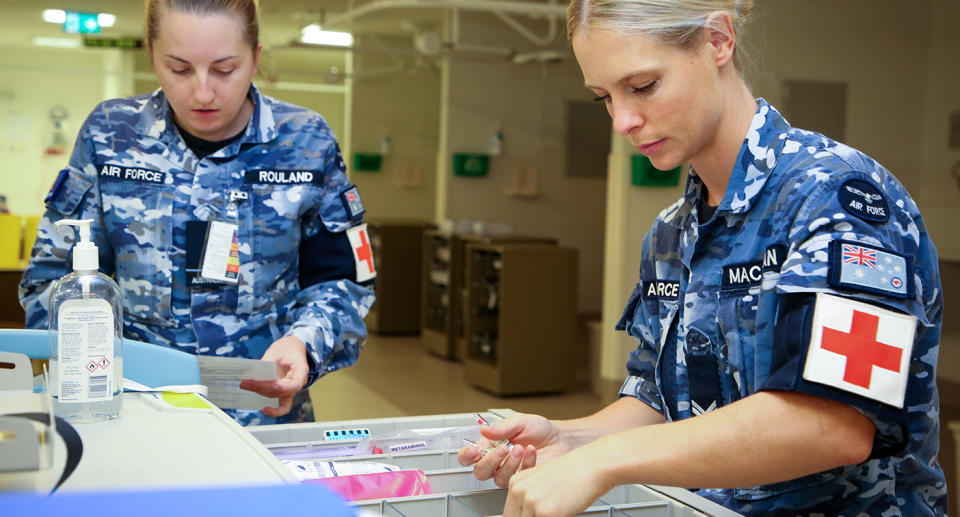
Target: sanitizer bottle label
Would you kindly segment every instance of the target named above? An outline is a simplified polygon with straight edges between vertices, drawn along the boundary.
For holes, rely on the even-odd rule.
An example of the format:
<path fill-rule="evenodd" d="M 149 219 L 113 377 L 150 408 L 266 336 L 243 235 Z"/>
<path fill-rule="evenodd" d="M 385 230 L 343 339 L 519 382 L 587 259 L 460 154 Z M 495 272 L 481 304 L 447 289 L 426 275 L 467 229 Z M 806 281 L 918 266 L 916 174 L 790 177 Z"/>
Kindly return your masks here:
<path fill-rule="evenodd" d="M 114 364 L 114 318 L 110 304 L 104 299 L 77 299 L 64 302 L 59 312 L 58 329 L 59 352 L 58 365 L 58 383 L 59 401 L 64 402 L 89 402 L 109 400 L 113 398 Z"/>

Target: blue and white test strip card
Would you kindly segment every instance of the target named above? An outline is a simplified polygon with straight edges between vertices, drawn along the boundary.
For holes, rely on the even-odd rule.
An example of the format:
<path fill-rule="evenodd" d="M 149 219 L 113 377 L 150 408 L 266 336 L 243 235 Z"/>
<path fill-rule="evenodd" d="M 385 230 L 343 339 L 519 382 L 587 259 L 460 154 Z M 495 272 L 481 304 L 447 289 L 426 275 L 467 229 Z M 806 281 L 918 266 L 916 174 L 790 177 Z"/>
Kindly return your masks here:
<path fill-rule="evenodd" d="M 353 428 L 355 429 L 328 430 L 324 432 L 324 437 L 326 441 L 346 440 L 361 439 L 370 436 L 370 431 L 366 428 Z"/>

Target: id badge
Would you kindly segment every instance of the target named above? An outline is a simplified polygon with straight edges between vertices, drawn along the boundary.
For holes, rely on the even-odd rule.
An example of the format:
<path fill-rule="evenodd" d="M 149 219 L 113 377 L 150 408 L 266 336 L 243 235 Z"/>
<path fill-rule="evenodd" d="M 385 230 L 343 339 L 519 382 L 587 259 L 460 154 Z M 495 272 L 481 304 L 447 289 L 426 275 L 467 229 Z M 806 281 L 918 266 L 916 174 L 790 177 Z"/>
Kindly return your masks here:
<path fill-rule="evenodd" d="M 214 219 L 209 222 L 201 254 L 200 271 L 200 277 L 212 281 L 230 284 L 238 284 L 239 270 L 239 243 L 238 236 L 239 224 L 235 221 L 219 219 Z"/>

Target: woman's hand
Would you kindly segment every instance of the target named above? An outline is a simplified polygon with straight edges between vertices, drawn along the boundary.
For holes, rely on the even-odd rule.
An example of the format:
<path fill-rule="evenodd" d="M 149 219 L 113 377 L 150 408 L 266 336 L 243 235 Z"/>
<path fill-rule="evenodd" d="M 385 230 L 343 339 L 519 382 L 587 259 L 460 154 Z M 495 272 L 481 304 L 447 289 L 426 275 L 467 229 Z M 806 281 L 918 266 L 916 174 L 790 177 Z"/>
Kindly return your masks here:
<path fill-rule="evenodd" d="M 476 446 L 462 447 L 458 453 L 458 462 L 464 466 L 475 464 L 474 471 L 476 477 L 481 480 L 493 478 L 496 485 L 505 488 L 509 485 L 511 477 L 519 470 L 531 468 L 536 464 L 545 462 L 566 452 L 571 448 L 563 439 L 562 427 L 541 416 L 526 414 L 517 414 L 493 425 L 481 428 L 482 437 Z M 493 447 L 493 445 L 501 441 L 505 442 Z"/>
<path fill-rule="evenodd" d="M 240 388 L 252 391 L 267 397 L 280 399 L 280 405 L 276 408 L 266 407 L 262 410 L 264 414 L 274 417 L 279 417 L 287 414 L 291 409 L 293 397 L 307 382 L 309 370 L 306 353 L 306 345 L 296 337 L 286 336 L 272 343 L 264 354 L 261 360 L 276 361 L 280 371 L 280 377 L 275 380 L 266 380 L 262 381 L 244 380 L 239 384 Z"/>
<path fill-rule="evenodd" d="M 561 456 L 548 463 L 515 473 L 510 482 L 507 500 L 504 508 L 503 517 L 564 517 L 583 511 L 613 487 L 604 485 L 600 472 L 595 468 L 596 460 L 585 453 L 589 446 L 579 448 Z"/>

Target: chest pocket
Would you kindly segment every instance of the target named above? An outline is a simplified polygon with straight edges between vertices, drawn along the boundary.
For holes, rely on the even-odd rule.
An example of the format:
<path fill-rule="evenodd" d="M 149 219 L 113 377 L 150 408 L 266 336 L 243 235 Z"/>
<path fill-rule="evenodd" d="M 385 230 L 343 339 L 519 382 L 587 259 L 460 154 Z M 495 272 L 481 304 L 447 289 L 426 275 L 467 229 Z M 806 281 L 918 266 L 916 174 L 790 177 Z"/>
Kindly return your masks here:
<path fill-rule="evenodd" d="M 297 264 L 299 244 L 301 240 L 300 225 L 301 208 L 311 187 L 305 186 L 285 186 L 265 184 L 247 185 L 249 197 L 240 208 L 240 238 L 248 244 L 240 246 L 241 278 L 238 288 L 237 311 L 243 314 L 252 314 L 264 311 L 273 312 L 284 312 L 293 305 L 299 286 L 297 279 Z"/>
<path fill-rule="evenodd" d="M 717 321 L 724 342 L 718 365 L 721 371 L 721 385 L 725 396 L 730 400 L 735 400 L 747 395 L 749 391 L 744 385 L 744 380 L 751 378 L 755 366 L 759 300 L 760 287 L 755 287 L 730 292 L 720 291 L 718 298 Z"/>
<path fill-rule="evenodd" d="M 677 404 L 678 396 L 677 375 L 678 371 L 676 353 L 677 329 L 677 321 L 679 310 L 679 301 L 675 300 L 655 301 L 659 315 L 657 322 L 658 352 L 656 367 L 656 379 L 661 398 L 664 404 L 664 414 L 668 422 L 678 419 Z"/>
<path fill-rule="evenodd" d="M 672 326 L 677 316 L 679 305 L 679 300 L 660 300 L 655 304 L 657 305 L 658 323 L 657 333 L 659 349 L 662 350 L 667 341 Z"/>
<path fill-rule="evenodd" d="M 126 315 L 133 320 L 153 325 L 168 325 L 173 323 L 171 301 L 173 265 L 169 253 L 172 236 L 172 218 L 173 192 L 164 185 L 144 182 L 117 181 L 101 180 L 100 184 L 101 204 L 107 238 L 114 252 L 116 279 L 124 298 Z"/>

